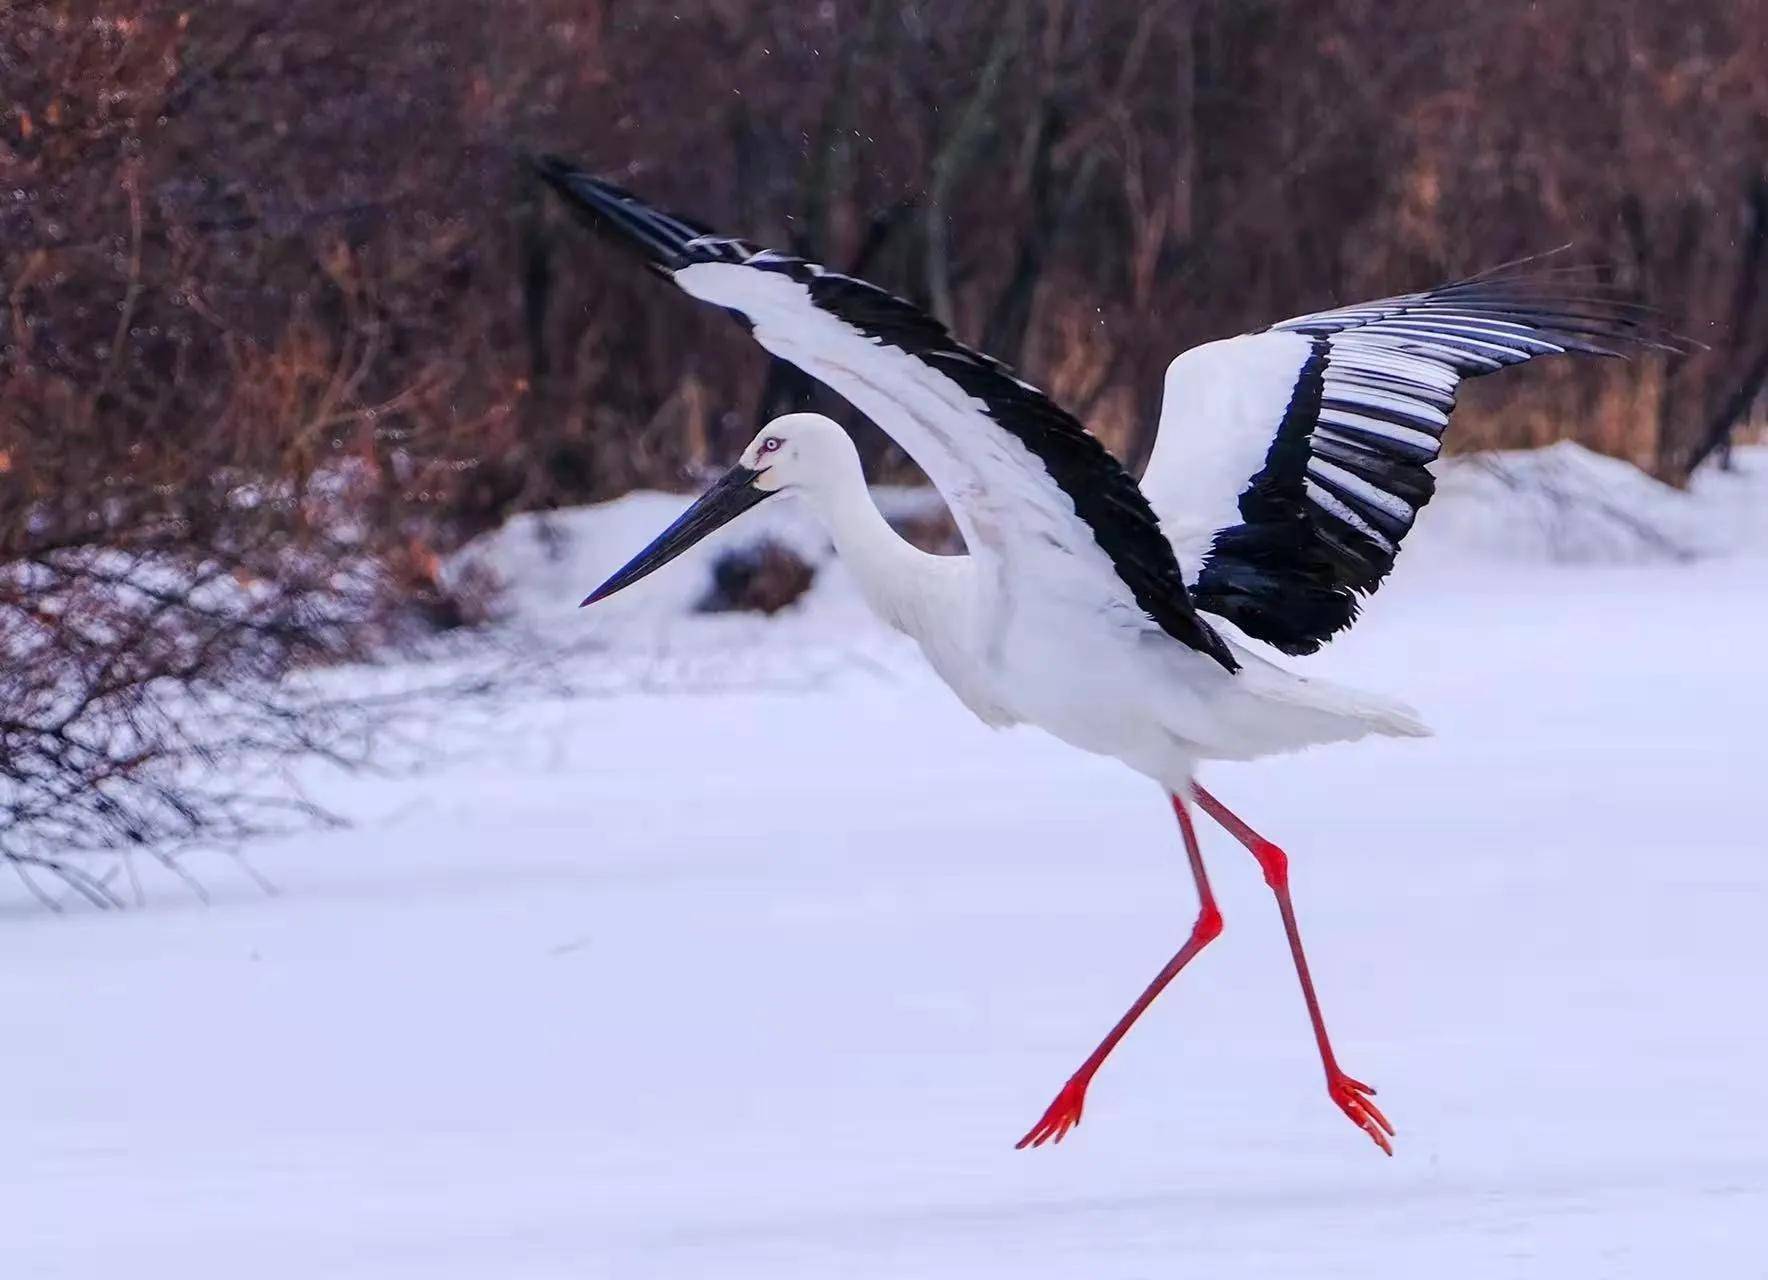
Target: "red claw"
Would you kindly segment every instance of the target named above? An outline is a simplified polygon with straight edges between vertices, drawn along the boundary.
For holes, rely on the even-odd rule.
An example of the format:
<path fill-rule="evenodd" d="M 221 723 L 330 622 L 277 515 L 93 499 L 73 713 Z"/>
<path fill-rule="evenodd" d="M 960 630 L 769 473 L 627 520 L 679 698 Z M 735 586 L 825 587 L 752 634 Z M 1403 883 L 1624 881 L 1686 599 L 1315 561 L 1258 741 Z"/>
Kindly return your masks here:
<path fill-rule="evenodd" d="M 1084 1107 L 1086 1090 L 1090 1081 L 1077 1075 L 1068 1081 L 1037 1124 L 1015 1145 L 1017 1150 L 1041 1146 L 1046 1142 L 1059 1143 L 1068 1132 L 1079 1125 Z"/>
<path fill-rule="evenodd" d="M 1355 1123 L 1366 1132 L 1381 1150 L 1389 1156 L 1393 1156 L 1393 1148 L 1389 1139 L 1397 1131 L 1371 1099 L 1375 1093 L 1375 1089 L 1335 1070 L 1328 1077 L 1328 1092 L 1334 1103 Z"/>

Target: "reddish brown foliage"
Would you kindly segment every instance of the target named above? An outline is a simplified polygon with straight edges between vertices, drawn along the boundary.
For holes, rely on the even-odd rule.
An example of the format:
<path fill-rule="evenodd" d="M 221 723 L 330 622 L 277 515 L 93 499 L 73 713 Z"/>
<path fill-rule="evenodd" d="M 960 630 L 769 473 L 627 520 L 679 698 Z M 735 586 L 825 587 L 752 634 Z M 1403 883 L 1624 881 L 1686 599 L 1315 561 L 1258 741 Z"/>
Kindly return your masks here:
<path fill-rule="evenodd" d="M 0 23 L 0 65 L 11 104 L 0 125 L 0 510 L 12 545 L 27 503 L 55 524 L 88 520 L 97 494 L 156 482 L 169 505 L 205 501 L 213 476 L 276 473 L 301 490 L 348 459 L 358 517 L 390 548 L 443 545 L 516 509 L 603 497 L 636 484 L 670 484 L 734 451 L 758 409 L 803 394 L 792 378 L 774 378 L 740 335 L 586 241 L 521 180 L 515 148 L 559 149 L 720 225 L 866 271 L 926 303 L 1073 404 L 1125 454 L 1144 448 L 1165 361 L 1185 345 L 1319 306 L 1419 285 L 1572 240 L 1714 351 L 1678 365 L 1546 369 L 1479 388 L 1453 437 L 1460 446 L 1535 443 L 1568 433 L 1674 476 L 1747 405 L 1768 353 L 1762 282 L 1768 206 L 1768 109 L 1761 0 L 1500 0 L 1465 6 L 1263 0 L 683 3 L 258 0 L 184 7 L 145 0 L 51 1 L 11 8 Z"/>

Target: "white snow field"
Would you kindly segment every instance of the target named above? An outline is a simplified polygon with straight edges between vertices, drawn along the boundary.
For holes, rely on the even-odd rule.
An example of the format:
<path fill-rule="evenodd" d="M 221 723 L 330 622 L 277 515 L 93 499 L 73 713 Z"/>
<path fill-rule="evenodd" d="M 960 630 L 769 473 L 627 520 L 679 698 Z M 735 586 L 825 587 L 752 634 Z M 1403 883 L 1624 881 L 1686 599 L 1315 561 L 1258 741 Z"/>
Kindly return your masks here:
<path fill-rule="evenodd" d="M 1472 553 L 1456 539 L 1421 540 L 1359 627 L 1308 666 L 1413 701 L 1440 736 L 1320 751 L 1206 774 L 1218 794 L 1291 850 L 1295 896 L 1345 1068 L 1374 1085 L 1400 1132 L 1390 1161 L 1328 1103 L 1275 909 L 1250 857 L 1205 829 L 1227 932 L 1162 998 L 1096 1080 L 1083 1126 L 1058 1148 L 1013 1150 L 1069 1073 L 1185 934 L 1195 905 L 1170 811 L 1144 780 L 1029 731 L 994 733 L 973 722 L 911 654 L 842 611 L 834 569 L 797 617 L 684 621 L 667 636 L 574 612 L 560 625 L 608 632 L 610 649 L 580 659 L 600 696 L 523 703 L 445 768 L 415 780 L 320 779 L 319 792 L 360 824 L 250 851 L 281 892 L 268 898 L 224 858 L 192 864 L 215 896 L 206 908 L 157 880 L 144 909 L 51 916 L 10 886 L 0 891 L 0 1277 L 515 1280 L 1049 1277 L 1064 1280 L 1768 1276 L 1768 758 L 1768 538 L 1761 538 L 1768 460 L 1749 454 L 1744 476 L 1708 476 L 1692 498 L 1656 497 L 1743 545 L 1692 560 L 1657 543 L 1633 558 Z M 559 583 L 565 613 L 596 579 L 572 573 Z M 603 567 L 637 547 L 597 548 Z"/>

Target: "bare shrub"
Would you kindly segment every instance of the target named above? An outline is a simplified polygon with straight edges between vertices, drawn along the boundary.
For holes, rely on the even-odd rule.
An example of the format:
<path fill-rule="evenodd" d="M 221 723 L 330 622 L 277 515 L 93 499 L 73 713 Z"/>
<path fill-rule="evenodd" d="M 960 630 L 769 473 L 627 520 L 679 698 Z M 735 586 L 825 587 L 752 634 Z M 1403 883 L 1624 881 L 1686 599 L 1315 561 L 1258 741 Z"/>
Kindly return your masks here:
<path fill-rule="evenodd" d="M 145 508 L 136 494 L 119 495 L 98 510 L 90 527 L 56 527 L 48 510 L 26 513 L 0 560 L 0 855 L 48 904 L 58 903 L 41 880 L 53 876 L 97 907 L 125 901 L 114 877 L 134 869 L 127 855 L 138 853 L 183 876 L 178 856 L 193 847 L 232 849 L 248 837 L 332 820 L 302 795 L 293 770 L 315 760 L 350 769 L 391 767 L 402 722 L 499 691 L 492 678 L 445 679 L 368 696 L 330 681 L 326 669 L 413 638 L 408 586 L 390 579 L 388 567 L 349 538 L 322 533 L 270 486 L 242 484 L 222 488 L 223 505 L 206 513 L 190 491 Z"/>
<path fill-rule="evenodd" d="M 712 582 L 709 591 L 696 607 L 702 612 L 757 612 L 770 616 L 796 602 L 812 585 L 817 570 L 791 549 L 772 539 L 764 539 L 753 544 L 725 551 L 716 558 L 711 569 Z"/>

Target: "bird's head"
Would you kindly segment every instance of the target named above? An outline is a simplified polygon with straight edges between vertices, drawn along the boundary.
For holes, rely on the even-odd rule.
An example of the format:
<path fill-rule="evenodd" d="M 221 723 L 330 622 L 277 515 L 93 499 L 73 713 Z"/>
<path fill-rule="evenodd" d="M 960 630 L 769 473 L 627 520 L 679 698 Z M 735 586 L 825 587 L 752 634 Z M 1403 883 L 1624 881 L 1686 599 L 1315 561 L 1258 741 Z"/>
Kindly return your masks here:
<path fill-rule="evenodd" d="M 767 493 L 818 488 L 850 468 L 857 468 L 857 454 L 847 433 L 831 419 L 816 413 L 794 413 L 775 418 L 764 427 L 743 451 L 738 466 L 755 472 L 754 486 Z"/>
<path fill-rule="evenodd" d="M 657 538 L 581 602 L 585 605 L 595 603 L 649 575 L 746 511 L 777 493 L 818 488 L 850 467 L 857 473 L 859 469 L 857 454 L 845 431 L 831 420 L 815 413 L 794 413 L 771 420 L 744 449 L 738 461 Z"/>

